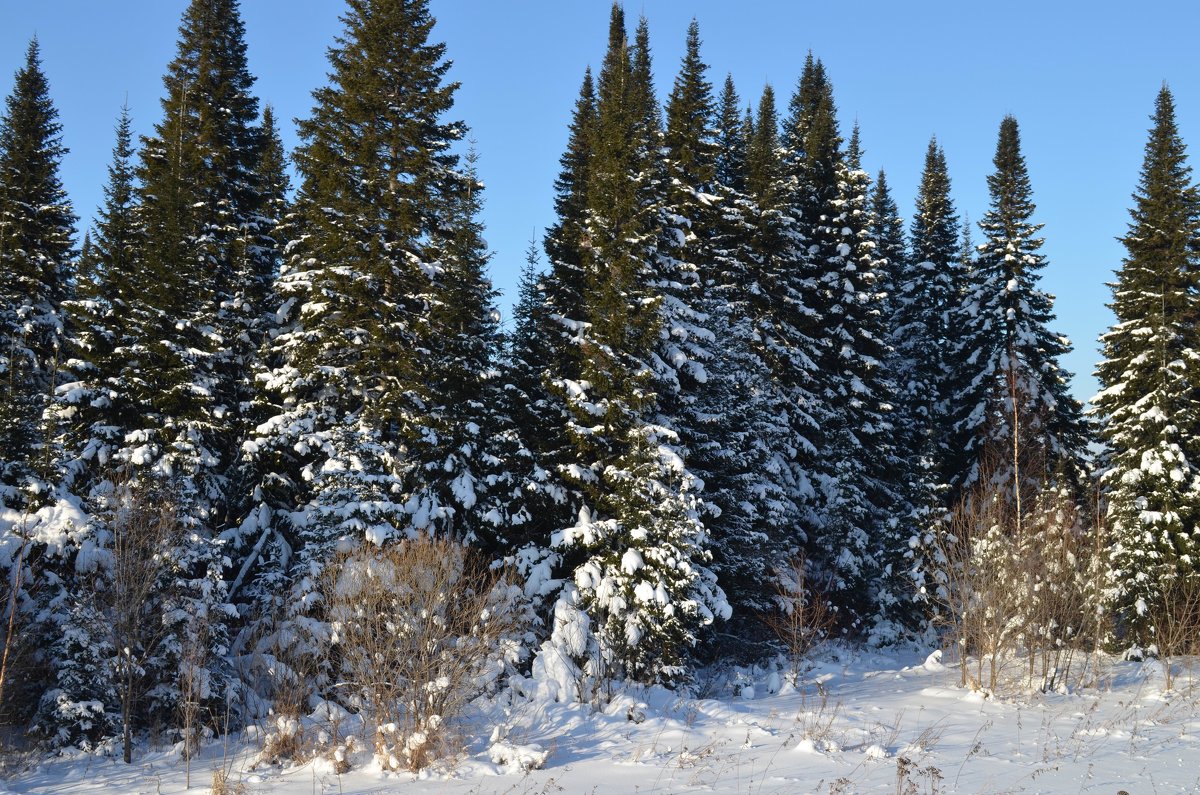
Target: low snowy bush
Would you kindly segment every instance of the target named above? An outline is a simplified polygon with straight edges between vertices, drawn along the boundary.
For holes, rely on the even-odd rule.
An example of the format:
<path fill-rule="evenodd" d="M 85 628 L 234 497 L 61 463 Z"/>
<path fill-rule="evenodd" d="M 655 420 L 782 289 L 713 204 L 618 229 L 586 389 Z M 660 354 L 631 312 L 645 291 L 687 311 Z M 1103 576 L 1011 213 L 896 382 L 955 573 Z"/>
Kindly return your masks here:
<path fill-rule="evenodd" d="M 519 655 L 520 639 L 531 617 L 521 587 L 511 581 L 506 570 L 491 570 L 482 557 L 460 544 L 423 537 L 387 547 L 365 547 L 342 555 L 329 570 L 324 589 L 333 635 L 333 656 L 340 667 L 346 703 L 359 709 L 379 761 L 387 769 L 421 769 L 449 750 L 453 722 L 466 705 L 496 680 Z"/>

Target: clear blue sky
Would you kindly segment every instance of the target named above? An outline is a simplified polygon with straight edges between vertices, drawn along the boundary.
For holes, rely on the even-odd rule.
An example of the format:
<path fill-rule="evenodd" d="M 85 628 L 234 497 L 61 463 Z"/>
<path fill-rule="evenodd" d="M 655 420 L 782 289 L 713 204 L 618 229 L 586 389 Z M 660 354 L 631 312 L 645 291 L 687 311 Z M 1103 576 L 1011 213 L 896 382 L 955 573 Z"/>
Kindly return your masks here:
<path fill-rule="evenodd" d="M 1111 323 L 1106 285 L 1124 252 L 1114 238 L 1124 233 L 1155 93 L 1165 79 L 1175 92 L 1183 136 L 1200 143 L 1200 74 L 1195 57 L 1200 4 L 1059 1 L 814 3 L 810 1 L 646 0 L 625 6 L 632 23 L 640 13 L 648 17 L 658 89 L 665 97 L 680 60 L 687 23 L 697 17 L 714 84 L 731 71 L 744 99 L 754 100 L 768 80 L 785 106 L 809 49 L 822 59 L 832 80 L 844 130 L 860 122 L 869 171 L 885 168 L 903 214 L 909 215 L 927 141 L 935 133 L 945 147 L 958 209 L 977 220 L 987 208 L 986 185 L 999 122 L 1006 112 L 1018 117 L 1049 259 L 1042 286 L 1057 296 L 1058 330 L 1072 338 L 1077 350 L 1064 364 L 1076 375 L 1075 393 L 1085 399 L 1095 392 L 1096 337 Z M 496 284 L 510 296 L 530 237 L 552 222 L 552 186 L 584 67 L 602 60 L 609 7 L 608 0 L 432 0 L 436 37 L 447 43 L 453 78 L 462 82 L 454 115 L 471 125 L 488 191 L 485 216 Z M 61 173 L 79 215 L 88 220 L 100 201 L 116 115 L 127 96 L 139 132 L 158 121 L 162 73 L 173 55 L 184 0 L 0 0 L 0 92 L 7 94 L 30 37 L 37 34 L 69 152 Z M 325 51 L 340 28 L 341 0 L 242 0 L 258 97 L 276 107 L 289 148 L 295 141 L 290 119 L 308 115 L 312 91 L 326 80 Z"/>

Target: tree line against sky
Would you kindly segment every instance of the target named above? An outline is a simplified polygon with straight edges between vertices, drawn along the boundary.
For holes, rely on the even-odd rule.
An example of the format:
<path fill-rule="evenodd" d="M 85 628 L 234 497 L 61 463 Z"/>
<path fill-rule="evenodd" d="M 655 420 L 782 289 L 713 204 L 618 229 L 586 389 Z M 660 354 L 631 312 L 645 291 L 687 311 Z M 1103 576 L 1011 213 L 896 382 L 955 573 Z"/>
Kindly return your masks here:
<path fill-rule="evenodd" d="M 880 643 L 930 636 L 960 559 L 946 549 L 985 540 L 1085 548 L 1105 538 L 1093 581 L 1075 583 L 1111 621 L 1104 642 L 1152 651 L 1172 582 L 1193 579 L 1197 480 L 1197 200 L 1168 89 L 1160 91 L 1113 301 L 1118 323 L 1104 336 L 1103 388 L 1089 416 L 1070 394 L 1050 297 L 1036 287 L 1046 263 L 1016 119 L 1000 122 L 988 210 L 975 228 L 957 213 L 942 147 L 930 141 L 913 219 L 900 218 L 884 175 L 863 172 L 861 131 L 842 134 L 830 76 L 811 53 L 784 108 L 769 85 L 748 105 L 729 78 L 713 84 L 694 22 L 665 107 L 656 98 L 648 30 L 614 5 L 603 62 L 584 75 L 554 191 L 557 220 L 529 250 L 509 332 L 501 330 L 478 214 L 484 197 L 462 122 L 450 120 L 455 88 L 425 0 L 352 0 L 295 152 L 285 153 L 271 109 L 255 97 L 236 0 L 193 0 L 185 13 L 154 132 L 134 142 L 128 109 L 119 116 L 104 205 L 81 240 L 57 171 L 65 149 L 35 39 L 0 120 L 0 496 L 13 522 L 6 544 L 8 641 L 29 647 L 0 676 L 5 715 L 56 745 L 90 744 L 157 725 L 179 728 L 182 703 L 223 702 L 247 720 L 262 701 L 238 662 L 259 653 L 306 660 L 310 692 L 332 698 L 340 662 L 327 589 L 349 549 L 369 554 L 424 535 L 452 541 L 515 573 L 538 620 L 520 640 L 527 654 L 552 645 L 584 682 L 613 677 L 681 685 L 701 661 L 772 650 L 769 616 L 820 600 L 831 608 L 839 634 Z M 126 625 L 113 621 L 121 572 L 138 529 L 158 533 L 155 569 Z M 951 519 L 966 511 L 985 524 L 969 539 Z M 1078 642 L 1079 627 L 1057 627 L 1063 641 Z M 196 693 L 179 671 L 203 672 Z"/>

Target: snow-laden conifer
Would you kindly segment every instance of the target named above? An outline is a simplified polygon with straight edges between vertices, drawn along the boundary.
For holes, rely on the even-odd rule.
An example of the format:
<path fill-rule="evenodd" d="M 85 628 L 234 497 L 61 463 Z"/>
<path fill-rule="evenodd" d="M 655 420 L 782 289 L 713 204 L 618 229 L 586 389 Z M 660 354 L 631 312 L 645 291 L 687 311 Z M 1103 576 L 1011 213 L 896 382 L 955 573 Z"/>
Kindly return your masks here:
<path fill-rule="evenodd" d="M 1115 325 L 1102 336 L 1104 358 L 1096 370 L 1103 388 L 1093 400 L 1095 410 L 1104 420 L 1103 435 L 1108 447 L 1108 465 L 1101 478 L 1108 498 L 1108 517 L 1113 539 L 1107 595 L 1125 645 L 1144 647 L 1157 642 L 1155 618 L 1181 606 L 1164 605 L 1164 594 L 1177 580 L 1196 576 L 1198 544 L 1196 521 L 1200 516 L 1200 476 L 1195 468 L 1200 457 L 1200 423 L 1195 398 L 1197 383 L 1197 332 L 1196 241 L 1200 231 L 1200 202 L 1176 122 L 1173 95 L 1165 85 L 1157 97 L 1129 228 L 1122 240 L 1127 252 L 1112 288 Z"/>
<path fill-rule="evenodd" d="M 953 421 L 967 460 L 953 486 L 960 490 L 974 485 L 986 471 L 994 486 L 1015 509 L 1017 518 L 1032 507 L 1028 502 L 1029 490 L 1056 478 L 1056 472 L 1076 476 L 1085 441 L 1080 404 L 1068 393 L 1069 374 L 1060 367 L 1059 358 L 1070 351 L 1070 341 L 1047 328 L 1054 318 L 1052 297 L 1036 287 L 1046 258 L 1041 253 L 1040 225 L 1031 220 L 1035 209 L 1016 120 L 1009 115 L 1002 121 L 994 163 L 997 170 L 987 178 L 992 204 L 980 224 L 986 241 L 978 247 L 978 257 L 967 277 L 967 288 L 950 322 L 960 336 L 951 356 L 962 385 L 953 399 L 958 411 Z"/>
<path fill-rule="evenodd" d="M 281 639 L 300 642 L 299 652 L 316 654 L 329 635 L 320 595 L 326 568 L 339 548 L 385 544 L 425 533 L 470 542 L 510 521 L 489 506 L 493 489 L 502 489 L 503 470 L 491 447 L 497 430 L 491 412 L 500 401 L 493 377 L 499 337 L 493 290 L 484 272 L 488 257 L 478 221 L 482 184 L 453 148 L 466 134 L 463 123 L 446 119 L 458 84 L 446 81 L 445 46 L 430 39 L 434 23 L 424 0 L 397 3 L 351 0 L 343 21 L 345 28 L 330 53 L 331 83 L 314 92 L 314 110 L 299 125 L 301 145 L 294 156 L 301 181 L 285 230 L 289 243 L 277 284 L 279 328 L 266 348 L 270 369 L 260 377 L 263 420 L 243 449 L 263 477 L 242 532 L 264 560 L 247 572 L 272 599 L 258 607 L 284 622 Z"/>
<path fill-rule="evenodd" d="M 47 426 L 44 416 L 58 384 L 64 332 L 62 302 L 67 295 L 75 216 L 59 177 L 59 165 L 66 151 L 61 139 L 61 128 L 42 67 L 36 38 L 29 45 L 0 119 L 0 504 L 16 508 L 36 508 L 48 501 L 57 479 L 56 432 Z"/>
<path fill-rule="evenodd" d="M 686 469 L 679 432 L 665 423 L 659 393 L 677 388 L 679 369 L 695 367 L 685 356 L 664 355 L 668 349 L 680 350 L 669 336 L 671 313 L 658 290 L 663 172 L 657 156 L 663 132 L 651 82 L 648 36 L 644 19 L 630 47 L 620 7 L 614 6 L 610 21 L 609 44 L 597 85 L 597 111 L 588 177 L 586 228 L 589 241 L 583 261 L 587 290 L 576 338 L 583 354 L 579 379 L 557 377 L 556 386 L 566 397 L 571 414 L 569 431 L 577 453 L 562 471 L 586 496 L 576 522 L 554 535 L 572 580 L 562 596 L 563 612 L 589 614 L 596 651 L 592 674 L 621 673 L 643 680 L 672 680 L 684 675 L 681 664 L 700 627 L 727 611 L 724 598 L 705 562 L 708 556 L 695 476 Z"/>

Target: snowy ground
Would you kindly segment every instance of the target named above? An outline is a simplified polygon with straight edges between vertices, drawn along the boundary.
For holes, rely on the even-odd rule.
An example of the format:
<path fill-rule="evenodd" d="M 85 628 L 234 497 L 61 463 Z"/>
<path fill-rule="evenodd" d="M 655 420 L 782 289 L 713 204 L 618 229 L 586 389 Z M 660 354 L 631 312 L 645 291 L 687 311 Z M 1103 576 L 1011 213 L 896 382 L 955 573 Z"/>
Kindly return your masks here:
<path fill-rule="evenodd" d="M 224 752 L 233 756 L 230 778 L 248 793 L 373 795 L 377 793 L 714 793 L 895 793 L 903 795 L 942 793 L 1191 793 L 1200 792 L 1200 665 L 1179 670 L 1175 691 L 1165 692 L 1159 663 L 1109 663 L 1096 671 L 1096 685 L 1074 694 L 1040 694 L 988 698 L 958 687 L 959 671 L 918 654 L 828 651 L 816 662 L 797 690 L 769 671 L 736 671 L 707 677 L 713 698 L 682 699 L 660 688 L 619 693 L 603 711 L 508 693 L 475 705 L 469 727 L 479 734 L 452 768 L 422 775 L 386 774 L 360 756 L 353 770 L 339 777 L 323 759 L 298 766 L 249 769 L 261 743 L 251 731 L 229 746 L 214 742 L 192 764 L 192 791 L 206 793 Z M 0 792 L 92 795 L 184 792 L 184 769 L 177 752 L 143 752 L 130 767 L 104 755 L 55 758 L 0 783 Z M 544 758 L 543 769 L 520 769 Z"/>

